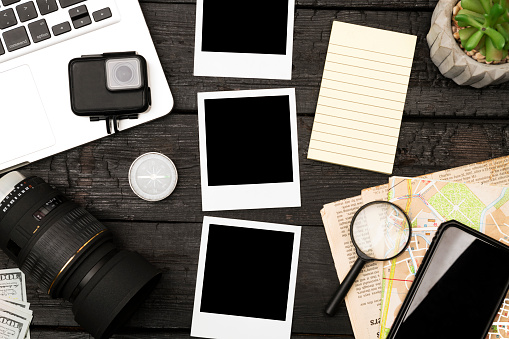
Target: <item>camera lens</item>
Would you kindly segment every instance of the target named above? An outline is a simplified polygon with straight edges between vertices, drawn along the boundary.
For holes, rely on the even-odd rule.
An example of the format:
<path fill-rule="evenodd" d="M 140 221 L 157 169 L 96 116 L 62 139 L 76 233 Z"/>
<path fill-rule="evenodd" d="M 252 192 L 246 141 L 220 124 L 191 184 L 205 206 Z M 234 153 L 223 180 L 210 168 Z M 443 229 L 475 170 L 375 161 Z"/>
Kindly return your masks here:
<path fill-rule="evenodd" d="M 125 58 L 121 57 L 115 57 L 106 60 L 105 64 L 106 68 L 107 82 L 107 88 L 112 91 L 121 91 L 138 89 L 143 86 L 143 77 L 146 72 L 146 66 L 142 67 L 144 65 L 139 57 L 129 57 Z"/>
<path fill-rule="evenodd" d="M 130 83 L 133 78 L 133 70 L 131 65 L 129 64 L 119 64 L 121 65 L 117 65 L 115 72 L 116 80 L 120 83 Z"/>
<path fill-rule="evenodd" d="M 112 240 L 112 235 L 100 222 L 84 209 L 66 198 L 58 191 L 38 177 L 26 178 L 13 171 L 0 179 L 0 247 L 20 268 L 28 276 L 36 280 L 41 288 L 54 298 L 60 297 L 73 303 L 72 309 L 75 316 L 75 320 L 97 339 L 108 338 L 130 317 L 157 283 L 161 275 L 155 268 L 137 253 L 117 249 Z"/>

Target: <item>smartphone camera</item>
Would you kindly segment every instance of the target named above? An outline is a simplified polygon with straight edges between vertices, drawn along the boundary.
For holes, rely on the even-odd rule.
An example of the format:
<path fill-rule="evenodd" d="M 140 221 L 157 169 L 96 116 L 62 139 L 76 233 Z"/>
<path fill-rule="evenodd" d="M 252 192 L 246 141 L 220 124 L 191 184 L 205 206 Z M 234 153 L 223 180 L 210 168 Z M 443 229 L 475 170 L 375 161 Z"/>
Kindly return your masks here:
<path fill-rule="evenodd" d="M 106 61 L 107 87 L 111 91 L 138 89 L 143 85 L 143 79 L 140 60 L 137 58 L 127 58 L 123 59 L 110 59 Z"/>

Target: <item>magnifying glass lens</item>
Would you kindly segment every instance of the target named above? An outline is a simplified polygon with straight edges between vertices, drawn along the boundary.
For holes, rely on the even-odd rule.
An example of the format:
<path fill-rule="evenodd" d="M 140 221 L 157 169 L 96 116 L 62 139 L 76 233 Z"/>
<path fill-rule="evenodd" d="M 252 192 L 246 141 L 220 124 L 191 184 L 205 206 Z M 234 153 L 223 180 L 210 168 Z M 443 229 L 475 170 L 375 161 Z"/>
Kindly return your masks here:
<path fill-rule="evenodd" d="M 358 212 L 352 223 L 352 239 L 358 249 L 366 256 L 372 259 L 382 260 L 394 257 L 406 249 L 411 232 L 408 219 L 401 210 L 394 205 L 384 202 L 380 202 L 367 205 Z"/>
<path fill-rule="evenodd" d="M 392 203 L 384 201 L 375 201 L 362 206 L 355 214 L 352 220 L 350 232 L 352 241 L 357 250 L 358 257 L 351 268 L 349 272 L 343 280 L 339 288 L 327 306 L 325 312 L 329 315 L 334 315 L 339 303 L 342 302 L 364 266 L 365 263 L 375 260 L 388 260 L 394 258 L 406 250 L 410 240 L 411 234 L 410 222 L 404 211 L 396 205 Z"/>

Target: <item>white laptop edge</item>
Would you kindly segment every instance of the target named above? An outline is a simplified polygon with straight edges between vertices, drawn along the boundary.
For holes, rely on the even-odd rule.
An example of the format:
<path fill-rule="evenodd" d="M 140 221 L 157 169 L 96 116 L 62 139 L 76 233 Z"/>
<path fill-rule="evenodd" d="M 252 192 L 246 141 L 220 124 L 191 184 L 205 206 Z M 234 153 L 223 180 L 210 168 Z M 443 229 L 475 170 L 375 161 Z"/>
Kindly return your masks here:
<path fill-rule="evenodd" d="M 17 68 L 30 69 L 54 137 L 54 144 L 43 149 L 27 154 L 15 156 L 11 159 L 2 159 L 0 150 L 0 174 L 26 165 L 30 163 L 107 136 L 105 122 L 90 122 L 89 117 L 78 117 L 71 112 L 68 79 L 68 63 L 71 59 L 86 55 L 118 52 L 135 51 L 147 60 L 152 103 L 148 111 L 139 115 L 138 119 L 121 121 L 120 126 L 121 131 L 167 115 L 173 109 L 174 101 L 168 83 L 140 7 L 138 0 L 88 0 L 74 6 L 85 5 L 90 8 L 90 12 L 98 6 L 112 6 L 113 18 L 118 21 L 99 29 L 33 52 L 5 61 L 0 58 L 0 80 L 3 73 Z M 38 143 L 37 138 L 31 138 L 31 132 L 38 126 L 32 126 L 29 118 L 24 125 L 19 127 L 19 136 L 26 142 Z M 9 140 L 9 144 L 4 144 L 0 147 L 16 147 L 16 140 Z M 0 134 L 7 124 L 2 124 L 2 116 L 0 116 Z M 9 114 L 21 114 L 25 112 L 7 112 L 3 118 Z"/>

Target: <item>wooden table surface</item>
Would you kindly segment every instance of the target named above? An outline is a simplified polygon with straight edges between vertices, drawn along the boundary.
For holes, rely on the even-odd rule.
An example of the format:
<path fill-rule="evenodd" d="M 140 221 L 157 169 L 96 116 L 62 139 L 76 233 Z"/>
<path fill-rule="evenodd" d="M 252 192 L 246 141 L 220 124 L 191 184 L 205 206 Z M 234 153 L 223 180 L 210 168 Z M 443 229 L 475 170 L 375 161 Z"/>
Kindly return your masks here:
<path fill-rule="evenodd" d="M 431 61 L 425 39 L 436 0 L 297 0 L 295 19 L 293 74 L 291 81 L 193 77 L 194 36 L 196 7 L 194 0 L 140 0 L 141 5 L 175 99 L 175 106 L 172 113 L 161 119 L 34 163 L 23 169 L 24 174 L 40 176 L 85 207 L 111 229 L 119 246 L 139 252 L 164 272 L 161 283 L 117 338 L 189 338 L 203 213 L 201 209 L 196 92 L 284 87 L 296 87 L 297 100 L 300 170 L 302 197 L 302 208 L 215 212 L 208 215 L 304 226 L 302 237 L 293 322 L 292 338 L 353 338 L 349 317 L 343 303 L 334 319 L 325 316 L 322 309 L 337 286 L 338 281 L 319 212 L 323 204 L 359 194 L 361 189 L 386 183 L 389 176 L 310 160 L 306 156 L 332 22 L 336 20 L 417 35 L 418 40 L 394 167 L 394 175 L 415 176 L 509 154 L 509 125 L 507 120 L 509 101 L 509 84 L 479 89 L 459 86 L 442 76 Z M 127 177 L 129 166 L 136 157 L 150 151 L 162 152 L 174 160 L 179 172 L 179 181 L 175 192 L 163 202 L 151 203 L 139 199 L 130 189 Z M 73 320 L 70 304 L 61 300 L 52 300 L 29 279 L 28 298 L 34 312 L 32 338 L 90 338 Z M 1 267 L 15 267 L 4 254 L 0 254 Z"/>

